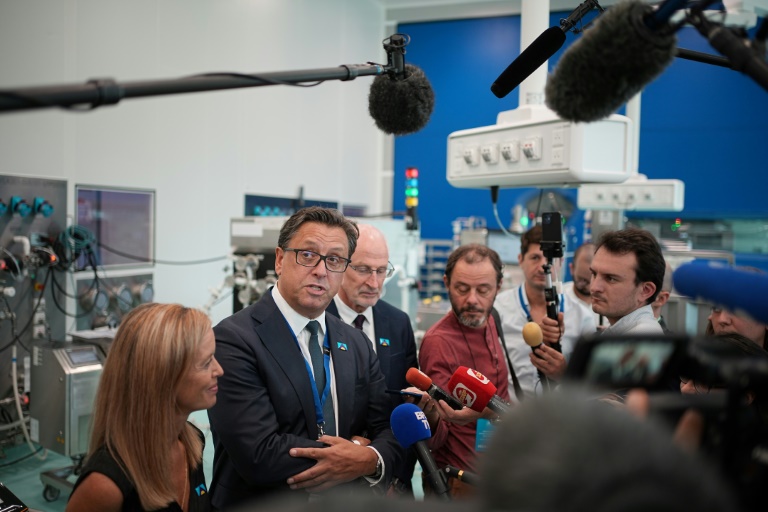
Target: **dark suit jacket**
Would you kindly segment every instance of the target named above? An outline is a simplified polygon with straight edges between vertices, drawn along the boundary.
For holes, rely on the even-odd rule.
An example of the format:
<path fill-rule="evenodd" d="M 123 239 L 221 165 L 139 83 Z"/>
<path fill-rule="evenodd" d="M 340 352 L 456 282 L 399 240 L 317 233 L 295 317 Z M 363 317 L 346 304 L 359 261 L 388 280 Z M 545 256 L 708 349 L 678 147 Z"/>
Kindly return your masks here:
<path fill-rule="evenodd" d="M 405 377 L 408 369 L 412 367 L 418 368 L 418 362 L 414 335 L 410 320 L 406 313 L 380 299 L 372 308 L 373 312 L 375 339 L 376 349 L 380 364 L 381 370 L 385 377 L 387 389 L 403 389 L 410 386 Z M 333 300 L 326 311 L 339 318 L 338 308 Z M 402 399 L 397 395 L 389 395 L 393 408 L 402 403 Z"/>
<path fill-rule="evenodd" d="M 220 377 L 217 403 L 209 412 L 215 451 L 211 489 L 213 506 L 221 509 L 281 490 L 288 490 L 286 479 L 316 464 L 313 459 L 291 457 L 288 450 L 293 447 L 322 447 L 317 440 L 317 426 L 312 387 L 303 357 L 287 322 L 277 307 L 270 291 L 259 301 L 224 320 L 214 328 L 217 343 L 216 356 L 225 373 Z M 378 360 L 367 339 L 360 331 L 331 315 L 325 315 L 334 369 L 338 413 L 337 436 L 347 438 L 365 433 L 383 457 L 386 469 L 383 481 L 388 482 L 392 469 L 402 458 L 402 450 L 392 434 L 389 421 L 390 406 Z"/>
<path fill-rule="evenodd" d="M 418 362 L 414 335 L 410 320 L 406 313 L 380 299 L 373 307 L 374 330 L 376 347 L 381 369 L 385 377 L 387 389 L 403 389 L 410 386 L 405 377 L 408 369 L 412 367 L 418 368 Z M 403 461 L 394 468 L 393 475 L 397 477 L 401 486 L 410 489 L 416 459 L 414 450 L 408 450 Z M 388 394 L 392 409 L 404 402 L 402 398 L 398 395 Z M 325 311 L 339 318 L 338 308 L 333 300 Z"/>

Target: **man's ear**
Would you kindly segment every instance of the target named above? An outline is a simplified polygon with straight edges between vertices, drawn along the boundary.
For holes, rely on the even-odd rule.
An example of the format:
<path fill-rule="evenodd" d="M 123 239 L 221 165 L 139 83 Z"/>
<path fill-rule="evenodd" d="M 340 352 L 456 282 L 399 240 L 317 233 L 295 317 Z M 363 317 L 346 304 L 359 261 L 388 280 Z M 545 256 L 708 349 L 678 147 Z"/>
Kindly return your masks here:
<path fill-rule="evenodd" d="M 643 303 L 647 303 L 648 299 L 655 293 L 656 289 L 656 285 L 652 282 L 648 281 L 649 282 L 643 282 L 641 286 L 641 297 Z"/>
<path fill-rule="evenodd" d="M 447 275 L 444 274 L 443 277 L 443 281 L 445 285 L 446 289 L 450 288 L 449 287 L 449 280 L 447 276 Z"/>
<path fill-rule="evenodd" d="M 654 303 L 656 306 L 660 307 L 665 305 L 669 299 L 670 295 L 671 295 L 669 291 L 660 291 Z"/>
<path fill-rule="evenodd" d="M 278 277 L 281 275 L 281 271 L 282 267 L 284 251 L 281 247 L 276 247 L 275 252 L 276 257 L 275 260 L 275 273 Z"/>

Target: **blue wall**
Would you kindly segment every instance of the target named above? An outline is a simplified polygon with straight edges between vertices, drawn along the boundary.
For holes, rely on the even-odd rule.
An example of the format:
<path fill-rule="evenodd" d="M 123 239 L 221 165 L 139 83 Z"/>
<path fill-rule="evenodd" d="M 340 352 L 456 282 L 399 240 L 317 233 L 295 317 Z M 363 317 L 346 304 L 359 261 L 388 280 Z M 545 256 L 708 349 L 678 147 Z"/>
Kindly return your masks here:
<path fill-rule="evenodd" d="M 642 98 L 640 153 L 640 172 L 651 178 L 676 178 L 685 181 L 685 211 L 664 216 L 685 218 L 768 217 L 768 151 L 768 94 L 749 78 L 729 69 L 678 59 L 660 77 L 645 88 Z M 451 238 L 451 220 L 459 217 L 484 216 L 490 227 L 496 227 L 488 190 L 456 189 L 445 180 L 447 137 L 453 131 L 495 124 L 497 113 L 518 107 L 518 89 L 500 101 L 490 91 L 490 84 L 520 52 L 520 16 L 400 25 L 399 31 L 410 35 L 412 40 L 405 60 L 424 69 L 435 90 L 435 110 L 428 125 L 418 133 L 395 138 L 395 185 L 394 210 L 404 210 L 404 174 L 406 166 L 419 168 L 420 215 L 423 238 Z M 512 205 L 537 194 L 536 188 L 501 189 L 498 209 L 503 223 L 509 224 Z M 679 33 L 679 47 L 715 53 L 695 30 L 686 28 Z M 562 52 L 579 37 L 569 33 L 565 47 L 548 62 L 551 72 Z M 569 13 L 556 13 L 551 16 L 550 25 L 555 25 Z M 576 189 L 563 189 L 564 194 L 576 201 Z M 600 77 L 583 77 L 585 81 Z"/>

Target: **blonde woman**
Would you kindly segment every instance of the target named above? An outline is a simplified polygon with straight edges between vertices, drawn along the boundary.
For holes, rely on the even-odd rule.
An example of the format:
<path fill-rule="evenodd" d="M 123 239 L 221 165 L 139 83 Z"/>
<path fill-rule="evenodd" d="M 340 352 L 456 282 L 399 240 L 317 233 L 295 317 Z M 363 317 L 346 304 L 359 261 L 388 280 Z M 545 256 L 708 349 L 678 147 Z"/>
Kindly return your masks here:
<path fill-rule="evenodd" d="M 210 507 L 202 466 L 204 435 L 186 420 L 192 411 L 211 408 L 216 402 L 217 378 L 224 373 L 214 357 L 215 339 L 208 317 L 200 311 L 175 304 L 155 304 L 140 305 L 123 318 L 105 363 L 95 403 L 94 420 L 87 459 L 67 506 L 67 511 L 209 511 Z"/>

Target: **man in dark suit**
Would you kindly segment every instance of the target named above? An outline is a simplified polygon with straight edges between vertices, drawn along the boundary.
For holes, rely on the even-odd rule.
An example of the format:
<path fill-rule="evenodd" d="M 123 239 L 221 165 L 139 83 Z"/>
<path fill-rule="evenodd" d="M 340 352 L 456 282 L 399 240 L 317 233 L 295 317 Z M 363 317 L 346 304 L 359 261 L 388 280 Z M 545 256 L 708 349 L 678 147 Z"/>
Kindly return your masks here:
<path fill-rule="evenodd" d="M 386 277 L 390 277 L 394 269 L 389 260 L 389 254 L 386 240 L 382 232 L 371 225 L 360 224 L 357 246 L 338 293 L 326 311 L 363 331 L 371 341 L 373 348 L 377 353 L 380 365 L 388 389 L 403 389 L 410 386 L 405 378 L 407 370 L 412 367 L 418 367 L 414 334 L 408 315 L 380 299 Z M 411 456 L 394 470 L 393 488 L 400 493 L 412 494 L 411 481 L 416 457 Z M 390 397 L 392 409 L 403 402 L 400 396 L 393 393 Z"/>
<path fill-rule="evenodd" d="M 259 301 L 219 323 L 214 329 L 217 341 L 216 356 L 227 376 L 220 379 L 217 404 L 209 411 L 215 451 L 211 489 L 213 506 L 222 510 L 277 491 L 299 489 L 316 494 L 349 481 L 361 480 L 370 485 L 387 484 L 403 453 L 390 429 L 389 418 L 391 408 L 379 362 L 371 344 L 361 332 L 324 311 L 339 289 L 350 256 L 354 253 L 359 230 L 336 210 L 312 207 L 293 214 L 281 229 L 276 254 L 277 285 Z"/>

